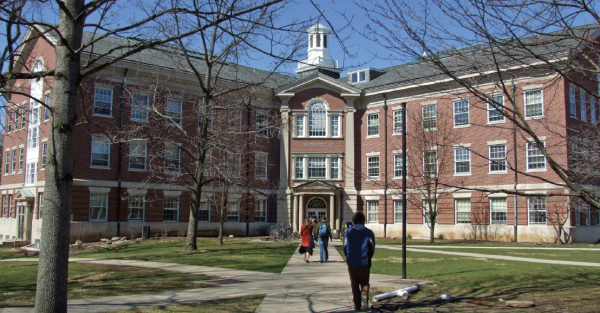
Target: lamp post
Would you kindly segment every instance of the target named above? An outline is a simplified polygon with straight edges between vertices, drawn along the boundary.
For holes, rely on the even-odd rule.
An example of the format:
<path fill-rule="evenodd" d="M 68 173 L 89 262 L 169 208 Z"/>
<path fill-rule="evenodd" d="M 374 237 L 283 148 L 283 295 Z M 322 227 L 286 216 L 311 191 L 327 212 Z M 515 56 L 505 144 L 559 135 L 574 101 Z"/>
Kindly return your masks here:
<path fill-rule="evenodd" d="M 407 278 L 406 273 L 406 248 L 407 216 L 407 198 L 406 194 L 407 174 L 407 167 L 406 163 L 407 155 L 406 132 L 406 102 L 401 102 L 402 110 L 402 278 L 405 279 Z"/>

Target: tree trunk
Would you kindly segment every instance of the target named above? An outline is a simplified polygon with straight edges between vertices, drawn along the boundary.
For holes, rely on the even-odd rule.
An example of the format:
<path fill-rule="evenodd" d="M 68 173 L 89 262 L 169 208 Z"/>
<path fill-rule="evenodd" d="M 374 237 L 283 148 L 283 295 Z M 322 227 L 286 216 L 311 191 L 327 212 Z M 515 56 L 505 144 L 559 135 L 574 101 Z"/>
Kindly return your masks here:
<path fill-rule="evenodd" d="M 190 209 L 190 214 L 187 234 L 185 251 L 193 251 L 198 250 L 197 245 L 198 216 L 199 212 L 201 196 L 202 185 L 198 185 L 192 195 L 193 196 L 192 203 Z"/>
<path fill-rule="evenodd" d="M 84 5 L 84 0 L 63 0 L 64 7 L 71 12 L 65 13 L 63 7 L 59 6 L 59 28 L 63 37 L 63 41 L 58 40 L 56 46 L 56 63 L 52 112 L 52 126 L 49 142 L 49 161 L 46 166 L 44 221 L 42 228 L 36 296 L 36 312 L 67 312 L 67 290 L 71 205 L 74 162 L 74 134 L 77 111 L 78 88 L 80 75 L 80 55 L 73 55 L 67 47 L 78 49 L 81 45 L 85 16 L 82 12 Z"/>
<path fill-rule="evenodd" d="M 434 244 L 435 236 L 434 238 L 435 228 L 435 221 L 432 217 L 432 219 L 430 219 L 430 237 L 429 244 L 432 245 Z"/>
<path fill-rule="evenodd" d="M 219 224 L 219 241 L 220 245 L 223 245 L 223 238 L 224 234 L 223 233 L 224 227 L 224 223 L 221 221 Z"/>

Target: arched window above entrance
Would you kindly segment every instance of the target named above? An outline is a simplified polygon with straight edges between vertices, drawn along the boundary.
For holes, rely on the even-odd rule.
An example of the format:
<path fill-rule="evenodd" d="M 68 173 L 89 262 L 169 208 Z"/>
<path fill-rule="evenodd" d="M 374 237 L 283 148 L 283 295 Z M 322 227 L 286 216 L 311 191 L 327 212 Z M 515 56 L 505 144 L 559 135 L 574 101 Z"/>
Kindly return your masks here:
<path fill-rule="evenodd" d="M 308 111 L 309 117 L 308 116 L 309 126 L 309 137 L 325 137 L 326 135 L 327 121 L 326 123 L 327 115 L 327 111 L 326 113 L 327 108 L 323 102 L 319 101 L 311 104 Z"/>
<path fill-rule="evenodd" d="M 326 203 L 320 198 L 312 198 L 308 203 L 308 208 L 311 209 L 326 209 Z"/>

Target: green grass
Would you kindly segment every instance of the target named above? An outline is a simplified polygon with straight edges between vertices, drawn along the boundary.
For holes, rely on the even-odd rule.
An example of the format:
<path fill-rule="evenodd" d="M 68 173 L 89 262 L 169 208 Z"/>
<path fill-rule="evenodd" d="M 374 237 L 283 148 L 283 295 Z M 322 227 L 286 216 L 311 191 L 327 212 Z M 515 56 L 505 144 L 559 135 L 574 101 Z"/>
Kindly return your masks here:
<path fill-rule="evenodd" d="M 2 259 L 17 258 L 25 256 L 24 253 L 21 252 L 19 248 L 6 248 L 2 247 L 4 248 L 0 248 L 0 260 Z"/>
<path fill-rule="evenodd" d="M 567 244 L 541 243 L 541 245 L 537 245 L 533 242 L 522 242 L 517 243 L 493 241 L 475 241 L 453 240 L 440 240 L 436 238 L 433 246 L 458 246 L 481 247 L 539 247 L 566 248 L 595 248 L 600 251 L 600 244 L 589 244 L 585 243 Z M 380 238 L 376 238 L 376 243 L 383 245 L 401 245 L 402 241 L 399 236 L 398 239 Z M 407 239 L 407 246 L 414 245 L 429 245 L 429 240 L 417 240 Z"/>
<path fill-rule="evenodd" d="M 280 273 L 283 269 L 296 249 L 298 243 L 248 243 L 249 239 L 226 239 L 223 246 L 219 245 L 217 239 L 198 239 L 198 252 L 188 253 L 184 251 L 185 240 L 176 238 L 167 240 L 150 240 L 127 244 L 114 245 L 78 253 L 72 253 L 71 258 L 91 258 L 122 259 L 195 265 L 233 269 L 275 273 Z"/>
<path fill-rule="evenodd" d="M 201 284 L 192 283 L 194 281 L 201 281 L 215 278 L 210 276 L 178 273 L 154 269 L 150 269 L 122 266 L 114 266 L 94 264 L 70 263 L 69 268 L 68 299 L 72 300 L 135 294 L 153 293 L 165 291 L 201 288 Z M 0 267 L 0 307 L 21 306 L 34 305 L 37 271 L 37 262 L 1 262 Z"/>
<path fill-rule="evenodd" d="M 437 312 L 503 312 L 507 310 L 521 313 L 520 309 L 508 309 L 501 300 L 531 300 L 537 302 L 535 312 L 547 311 L 552 312 L 565 310 L 569 312 L 600 312 L 600 304 L 597 300 L 600 296 L 600 268 L 555 265 L 454 256 L 407 251 L 407 278 L 439 282 L 434 286 L 425 286 L 411 297 L 411 301 L 427 299 L 437 299 L 440 294 L 449 294 L 453 298 L 470 297 L 482 300 L 494 301 L 495 305 L 491 308 L 474 306 L 461 302 L 447 304 L 437 308 Z M 373 261 L 371 273 L 401 276 L 401 251 L 381 249 L 377 249 Z M 433 311 L 433 305 L 415 306 L 410 311 Z M 375 289 L 374 293 L 385 291 Z M 395 298 L 396 303 L 402 299 Z M 530 309 L 522 309 L 528 313 Z"/>
<path fill-rule="evenodd" d="M 250 313 L 255 311 L 266 295 L 255 295 L 253 296 L 241 297 L 224 300 L 220 300 L 201 302 L 188 304 L 164 306 L 140 309 L 122 311 L 118 311 L 114 313 L 152 313 L 175 312 L 213 313 L 228 312 L 232 312 Z"/>
<path fill-rule="evenodd" d="M 451 252 L 459 252 L 481 254 L 497 255 L 528 258 L 556 260 L 600 263 L 600 249 L 596 251 L 559 250 L 510 249 L 503 249 L 499 247 L 496 249 L 461 249 L 457 248 L 449 249 L 435 249 Z"/>

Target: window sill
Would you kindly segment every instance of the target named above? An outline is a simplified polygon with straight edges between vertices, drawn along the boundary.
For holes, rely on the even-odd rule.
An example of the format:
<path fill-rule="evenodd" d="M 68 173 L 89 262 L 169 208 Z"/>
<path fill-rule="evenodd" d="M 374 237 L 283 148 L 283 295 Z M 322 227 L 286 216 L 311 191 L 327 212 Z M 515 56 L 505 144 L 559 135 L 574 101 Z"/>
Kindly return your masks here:
<path fill-rule="evenodd" d="M 402 177 L 393 177 L 392 180 L 402 180 Z M 406 178 L 407 180 L 410 179 L 408 176 Z"/>
<path fill-rule="evenodd" d="M 505 171 L 497 171 L 493 172 L 488 172 L 488 174 L 495 175 L 502 174 L 506 174 L 509 172 Z"/>
<path fill-rule="evenodd" d="M 111 169 L 110 167 L 94 166 L 90 166 L 91 169 L 105 169 L 109 170 Z"/>
<path fill-rule="evenodd" d="M 300 179 L 292 178 L 292 181 L 306 182 L 311 181 L 318 181 L 316 180 L 323 181 L 342 181 L 344 180 L 340 178 L 336 179 L 318 178 L 312 178 L 306 179 L 304 178 Z"/>
<path fill-rule="evenodd" d="M 367 178 L 366 181 L 380 181 L 380 178 Z"/>
<path fill-rule="evenodd" d="M 525 117 L 525 120 L 533 120 L 542 119 L 546 116 L 541 115 L 543 116 L 541 116 Z"/>
<path fill-rule="evenodd" d="M 131 118 L 131 121 L 136 122 L 145 123 L 149 123 L 149 121 L 148 120 L 138 119 Z"/>
<path fill-rule="evenodd" d="M 526 225 L 527 226 L 544 227 L 549 226 L 546 224 L 534 224 L 528 223 L 530 224 Z"/>
<path fill-rule="evenodd" d="M 162 172 L 166 174 L 170 174 L 174 175 L 177 174 L 181 174 L 181 172 L 179 171 L 173 171 L 165 170 Z M 240 176 L 235 176 L 238 177 Z"/>
<path fill-rule="evenodd" d="M 469 226 L 472 224 L 470 223 L 462 223 L 456 222 L 455 225 L 462 225 Z"/>
<path fill-rule="evenodd" d="M 94 113 L 94 114 L 91 115 L 94 117 L 109 118 L 113 118 L 113 116 L 111 115 L 107 115 Z"/>
<path fill-rule="evenodd" d="M 269 179 L 266 177 L 254 177 L 255 180 L 258 180 L 265 181 Z"/>
<path fill-rule="evenodd" d="M 526 173 L 535 172 L 545 172 L 548 170 L 544 169 L 534 169 L 532 170 L 526 170 Z"/>
<path fill-rule="evenodd" d="M 142 219 L 128 219 L 127 222 L 140 223 L 146 222 Z"/>
<path fill-rule="evenodd" d="M 489 121 L 485 124 L 488 125 L 503 124 L 504 124 L 507 122 L 504 120 L 500 121 L 496 121 L 490 122 Z"/>
<path fill-rule="evenodd" d="M 401 131 L 400 133 L 393 133 L 392 136 L 401 136 L 402 135 Z"/>
<path fill-rule="evenodd" d="M 176 223 L 179 221 L 167 221 L 163 220 L 164 223 Z"/>
<path fill-rule="evenodd" d="M 89 220 L 89 222 L 107 222 L 107 220 Z"/>
<path fill-rule="evenodd" d="M 469 173 L 456 173 L 452 176 L 456 177 L 465 176 L 470 176 L 473 174 Z"/>
<path fill-rule="evenodd" d="M 135 169 L 129 168 L 128 171 L 135 172 L 147 172 L 147 170 L 145 169 Z"/>
<path fill-rule="evenodd" d="M 423 130 L 424 132 L 437 131 L 438 131 L 437 126 L 436 128 L 424 129 Z"/>
<path fill-rule="evenodd" d="M 293 136 L 292 139 L 306 140 L 323 139 L 342 139 L 344 138 L 340 136 L 336 137 L 327 136 L 323 137 L 315 137 L 317 136 L 309 137 L 297 137 Z M 265 138 L 267 138 L 266 136 Z"/>
<path fill-rule="evenodd" d="M 465 124 L 467 125 L 461 125 L 455 126 L 457 125 L 453 126 L 453 129 L 466 128 L 468 128 L 472 125 L 468 124 Z"/>
<path fill-rule="evenodd" d="M 378 135 L 374 135 L 370 136 L 368 136 L 364 139 L 378 138 L 381 136 Z"/>

